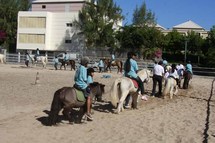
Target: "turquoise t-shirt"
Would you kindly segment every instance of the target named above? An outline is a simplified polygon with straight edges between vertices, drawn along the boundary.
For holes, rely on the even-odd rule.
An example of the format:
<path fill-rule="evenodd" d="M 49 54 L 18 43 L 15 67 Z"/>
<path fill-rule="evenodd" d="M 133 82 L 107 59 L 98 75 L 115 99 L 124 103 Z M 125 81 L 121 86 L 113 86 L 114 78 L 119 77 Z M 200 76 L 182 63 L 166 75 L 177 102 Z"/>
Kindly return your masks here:
<path fill-rule="evenodd" d="M 138 66 L 136 61 L 132 59 L 130 59 L 130 61 L 131 67 L 129 72 L 124 74 L 130 76 L 132 76 L 130 77 L 137 78 L 137 74 L 136 71 L 138 70 Z"/>
<path fill-rule="evenodd" d="M 92 76 L 89 75 L 87 78 L 87 84 L 90 85 L 88 84 L 93 83 L 93 79 Z"/>
<path fill-rule="evenodd" d="M 115 60 L 115 55 L 113 53 L 111 56 L 112 60 Z"/>
<path fill-rule="evenodd" d="M 188 71 L 192 74 L 193 74 L 192 69 L 192 65 L 191 64 L 187 64 L 186 67 L 186 71 Z"/>
<path fill-rule="evenodd" d="M 69 59 L 68 54 L 65 54 L 64 56 L 64 60 L 68 60 Z"/>
<path fill-rule="evenodd" d="M 79 88 L 83 89 L 87 88 L 88 84 L 87 83 L 87 68 L 82 65 L 80 65 L 75 74 L 75 79 L 74 77 L 75 83 Z"/>
<path fill-rule="evenodd" d="M 100 60 L 98 66 L 100 67 L 104 67 L 104 64 L 103 60 Z"/>
<path fill-rule="evenodd" d="M 54 58 L 53 61 L 55 64 L 58 64 L 59 62 L 58 58 Z"/>

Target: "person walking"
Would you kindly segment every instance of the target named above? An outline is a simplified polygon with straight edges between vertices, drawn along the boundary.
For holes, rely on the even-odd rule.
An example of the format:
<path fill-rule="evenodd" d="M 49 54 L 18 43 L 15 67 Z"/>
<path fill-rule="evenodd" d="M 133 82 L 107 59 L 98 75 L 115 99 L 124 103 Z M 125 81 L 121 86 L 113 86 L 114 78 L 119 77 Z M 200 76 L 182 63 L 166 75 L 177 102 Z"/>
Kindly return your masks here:
<path fill-rule="evenodd" d="M 28 52 L 26 52 L 25 55 L 25 64 L 28 68 L 29 66 L 29 64 L 30 56 Z"/>
<path fill-rule="evenodd" d="M 99 60 L 98 66 L 99 68 L 99 73 L 103 71 L 104 71 L 104 62 L 102 58 Z"/>
<path fill-rule="evenodd" d="M 154 97 L 155 95 L 157 82 L 158 84 L 159 90 L 158 94 L 160 94 L 157 96 L 161 96 L 162 94 L 162 79 L 164 75 L 164 69 L 162 65 L 164 63 L 161 61 L 159 61 L 157 65 L 154 66 L 153 73 L 153 87 L 151 95 L 152 96 Z"/>
<path fill-rule="evenodd" d="M 57 56 L 56 55 L 54 59 L 53 59 L 55 70 L 58 70 L 58 66 L 59 60 Z"/>

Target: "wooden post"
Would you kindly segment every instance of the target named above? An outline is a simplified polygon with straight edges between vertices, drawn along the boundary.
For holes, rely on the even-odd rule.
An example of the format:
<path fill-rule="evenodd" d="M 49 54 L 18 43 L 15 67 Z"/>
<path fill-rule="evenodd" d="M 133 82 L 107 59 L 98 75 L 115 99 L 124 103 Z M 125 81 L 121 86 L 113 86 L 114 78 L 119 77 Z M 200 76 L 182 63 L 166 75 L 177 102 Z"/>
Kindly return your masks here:
<path fill-rule="evenodd" d="M 39 78 L 39 72 L 37 72 L 36 76 L 35 85 L 39 84 L 40 83 Z"/>

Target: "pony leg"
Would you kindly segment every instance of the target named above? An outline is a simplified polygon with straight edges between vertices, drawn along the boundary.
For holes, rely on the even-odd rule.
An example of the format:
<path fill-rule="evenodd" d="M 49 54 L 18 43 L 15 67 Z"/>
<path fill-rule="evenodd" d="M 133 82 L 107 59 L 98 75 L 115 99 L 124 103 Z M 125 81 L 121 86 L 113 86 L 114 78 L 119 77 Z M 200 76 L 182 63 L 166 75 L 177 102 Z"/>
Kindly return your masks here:
<path fill-rule="evenodd" d="M 174 98 L 173 97 L 173 91 L 174 87 L 171 87 L 170 90 L 170 99 Z"/>
<path fill-rule="evenodd" d="M 127 92 L 123 94 L 122 94 L 121 98 L 120 98 L 117 110 L 116 114 L 117 112 L 119 114 L 120 111 L 124 111 L 123 103 L 124 103 L 126 96 L 127 98 L 128 92 Z"/>
<path fill-rule="evenodd" d="M 82 123 L 82 118 L 84 122 L 88 119 L 85 117 L 83 119 L 84 114 L 86 111 L 86 106 L 85 104 L 82 108 L 81 106 L 78 114 L 78 123 Z"/>
<path fill-rule="evenodd" d="M 132 108 L 134 109 L 138 109 L 137 106 L 137 102 L 139 94 L 135 93 L 133 94 L 132 95 Z"/>
<path fill-rule="evenodd" d="M 49 125 L 56 125 L 57 121 L 58 114 L 60 110 L 61 109 L 51 109 L 50 113 L 49 114 Z"/>
<path fill-rule="evenodd" d="M 176 84 L 175 89 L 174 95 L 177 95 L 178 91 L 178 86 Z"/>
<path fill-rule="evenodd" d="M 72 108 L 70 107 L 65 107 L 64 110 L 63 114 L 68 117 L 69 123 L 72 124 L 73 124 L 74 120 L 73 122 L 72 117 L 70 113 L 71 113 Z"/>

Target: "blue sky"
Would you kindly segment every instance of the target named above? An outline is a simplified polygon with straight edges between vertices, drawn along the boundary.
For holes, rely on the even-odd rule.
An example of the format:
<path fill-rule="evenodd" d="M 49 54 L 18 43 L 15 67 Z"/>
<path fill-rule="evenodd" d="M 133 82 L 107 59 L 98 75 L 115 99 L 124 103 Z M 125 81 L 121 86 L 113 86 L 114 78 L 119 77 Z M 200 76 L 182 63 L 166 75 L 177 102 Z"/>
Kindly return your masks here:
<path fill-rule="evenodd" d="M 207 30 L 210 30 L 215 23 L 215 0 L 114 0 L 118 6 L 119 5 L 122 8 L 123 12 L 121 13 L 125 16 L 124 25 L 125 23 L 132 24 L 133 12 L 137 5 L 139 8 L 144 1 L 145 1 L 147 9 L 149 9 L 156 14 L 155 15 L 155 16 L 157 20 L 157 23 L 166 28 L 171 28 L 176 25 L 180 24 L 189 20 L 191 20 L 194 22 Z"/>

